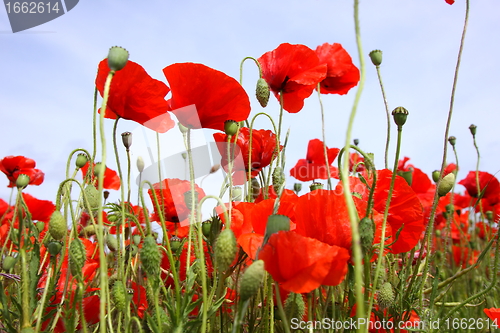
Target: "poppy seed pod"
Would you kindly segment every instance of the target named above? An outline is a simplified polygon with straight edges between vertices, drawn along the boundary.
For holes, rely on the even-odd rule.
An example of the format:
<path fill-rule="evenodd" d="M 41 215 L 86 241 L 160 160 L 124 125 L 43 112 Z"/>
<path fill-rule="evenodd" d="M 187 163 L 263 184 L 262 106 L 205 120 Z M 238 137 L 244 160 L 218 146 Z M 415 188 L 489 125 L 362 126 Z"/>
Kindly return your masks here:
<path fill-rule="evenodd" d="M 455 146 L 456 142 L 456 137 L 454 136 L 450 136 L 448 139 L 449 143 L 453 146 Z"/>
<path fill-rule="evenodd" d="M 382 51 L 380 50 L 374 50 L 369 53 L 369 56 L 373 64 L 378 67 L 382 62 Z"/>
<path fill-rule="evenodd" d="M 270 95 L 270 88 L 268 84 L 263 78 L 259 78 L 257 82 L 256 91 L 256 95 L 257 99 L 262 107 L 266 107 L 268 103 Z"/>
<path fill-rule="evenodd" d="M 436 170 L 432 172 L 432 178 L 435 183 L 437 183 L 439 181 L 440 175 L 441 174 L 440 170 Z"/>
<path fill-rule="evenodd" d="M 77 167 L 77 168 L 81 168 L 87 164 L 88 160 L 87 154 L 81 153 L 77 155 L 77 158 L 75 163 Z"/>
<path fill-rule="evenodd" d="M 440 197 L 446 195 L 453 187 L 455 183 L 455 177 L 454 173 L 450 173 L 444 177 L 443 178 L 440 183 L 438 187 L 438 193 Z"/>
<path fill-rule="evenodd" d="M 224 133 L 225 131 L 226 135 L 231 136 L 235 135 L 238 131 L 239 127 L 239 123 L 233 120 L 226 120 L 224 123 Z"/>
<path fill-rule="evenodd" d="M 469 129 L 472 135 L 475 136 L 476 134 L 476 132 L 477 126 L 473 124 L 472 123 L 469 127 Z"/>
<path fill-rule="evenodd" d="M 59 254 L 62 249 L 62 243 L 58 241 L 53 241 L 49 243 L 47 247 L 49 253 L 53 256 L 55 256 Z"/>
<path fill-rule="evenodd" d="M 175 236 L 172 236 L 170 239 L 170 244 L 172 252 L 177 252 L 177 250 L 181 247 L 182 243 L 182 241 L 179 237 Z"/>
<path fill-rule="evenodd" d="M 128 151 L 132 144 L 132 133 L 130 132 L 125 132 L 121 134 L 122 138 L 122 140 L 123 144 Z"/>
<path fill-rule="evenodd" d="M 26 187 L 29 183 L 30 182 L 30 178 L 28 175 L 24 174 L 19 174 L 18 178 L 16 180 L 16 185 L 18 189 L 22 189 Z"/>
<path fill-rule="evenodd" d="M 121 47 L 117 46 L 113 46 L 115 47 L 111 47 L 108 53 L 108 65 L 110 69 L 114 71 L 118 71 L 122 69 L 126 64 L 128 61 L 129 56 L 129 52 L 125 49 Z"/>
<path fill-rule="evenodd" d="M 264 278 L 265 271 L 264 266 L 264 260 L 257 260 L 250 265 L 245 271 L 242 276 L 240 284 L 239 292 L 241 301 L 246 301 L 258 293 L 261 284 Z"/>
<path fill-rule="evenodd" d="M 323 189 L 323 184 L 318 182 L 313 182 L 310 186 L 310 190 L 311 192 L 315 190 L 322 189 Z"/>
<path fill-rule="evenodd" d="M 353 141 L 354 145 L 357 146 L 359 145 L 359 139 L 355 138 Z"/>
<path fill-rule="evenodd" d="M 407 117 L 409 113 L 405 108 L 400 106 L 400 107 L 395 108 L 392 112 L 393 117 L 394 121 L 398 127 L 398 129 L 401 129 L 404 124 L 406 123 Z"/>

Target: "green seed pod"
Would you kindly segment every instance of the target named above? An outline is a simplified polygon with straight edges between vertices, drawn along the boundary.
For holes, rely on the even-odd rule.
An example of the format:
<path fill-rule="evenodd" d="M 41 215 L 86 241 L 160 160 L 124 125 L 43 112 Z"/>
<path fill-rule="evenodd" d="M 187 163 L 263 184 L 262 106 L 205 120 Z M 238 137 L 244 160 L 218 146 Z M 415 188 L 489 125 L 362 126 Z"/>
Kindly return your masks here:
<path fill-rule="evenodd" d="M 394 121 L 398 127 L 400 130 L 405 123 L 407 119 L 407 117 L 409 113 L 404 107 L 396 107 L 392 112 L 393 117 Z"/>
<path fill-rule="evenodd" d="M 288 216 L 275 214 L 274 215 L 270 215 L 268 218 L 264 239 L 264 244 L 265 244 L 271 235 L 280 231 L 289 231 L 290 229 L 290 220 Z"/>
<path fill-rule="evenodd" d="M 18 259 L 11 256 L 6 256 L 3 260 L 2 266 L 3 270 L 8 272 L 9 271 L 14 267 Z"/>
<path fill-rule="evenodd" d="M 211 220 L 208 220 L 202 223 L 202 232 L 204 236 L 208 238 L 210 236 L 212 223 Z"/>
<path fill-rule="evenodd" d="M 125 49 L 121 47 L 117 46 L 116 46 L 109 48 L 108 57 L 108 65 L 110 69 L 114 71 L 118 71 L 125 67 L 125 66 L 128 61 L 129 56 L 129 52 Z"/>
<path fill-rule="evenodd" d="M 45 228 L 45 223 L 41 221 L 37 221 L 36 224 L 35 224 L 38 231 L 38 232 L 42 232 Z"/>
<path fill-rule="evenodd" d="M 76 277 L 81 276 L 83 267 L 85 263 L 86 259 L 86 251 L 85 247 L 80 239 L 76 238 L 71 241 L 69 248 L 69 263 L 71 274 Z"/>
<path fill-rule="evenodd" d="M 380 50 L 374 50 L 369 53 L 369 55 L 371 60 L 374 65 L 378 67 L 382 62 L 382 51 Z"/>
<path fill-rule="evenodd" d="M 476 125 L 472 124 L 469 127 L 470 133 L 471 131 L 472 136 L 475 136 L 476 135 L 477 127 Z"/>
<path fill-rule="evenodd" d="M 124 146 L 128 151 L 132 144 L 132 133 L 130 132 L 124 132 L 121 134 L 122 138 L 122 142 Z"/>
<path fill-rule="evenodd" d="M 375 226 L 373 220 L 369 218 L 365 217 L 360 220 L 359 225 L 359 231 L 361 243 L 364 255 L 370 255 L 372 249 L 374 237 L 375 230 Z"/>
<path fill-rule="evenodd" d="M 235 135 L 238 131 L 239 127 L 239 123 L 233 120 L 226 120 L 224 124 L 224 133 L 225 131 L 226 135 L 231 136 Z"/>
<path fill-rule="evenodd" d="M 437 183 L 439 180 L 440 174 L 440 170 L 436 170 L 432 172 L 432 178 L 435 183 Z"/>
<path fill-rule="evenodd" d="M 286 299 L 284 309 L 289 319 L 292 318 L 299 318 L 299 319 L 303 318 L 303 317 L 305 313 L 305 303 L 303 298 L 301 294 L 298 294 L 291 292 Z"/>
<path fill-rule="evenodd" d="M 87 164 L 88 160 L 88 159 L 87 155 L 83 153 L 79 153 L 77 156 L 75 163 L 77 168 L 81 168 L 83 167 Z"/>
<path fill-rule="evenodd" d="M 224 229 L 219 235 L 216 241 L 214 248 L 215 260 L 216 266 L 220 272 L 225 272 L 230 266 L 234 259 L 236 255 L 237 249 L 237 244 L 235 236 L 231 229 Z"/>
<path fill-rule="evenodd" d="M 268 84 L 263 78 L 259 78 L 257 82 L 256 89 L 256 95 L 257 99 L 262 107 L 266 107 L 268 103 L 270 95 L 270 88 Z"/>
<path fill-rule="evenodd" d="M 27 175 L 23 174 L 19 174 L 16 180 L 16 185 L 18 189 L 22 189 L 26 187 L 29 183 L 30 181 L 30 177 Z"/>
<path fill-rule="evenodd" d="M 95 186 L 91 184 L 90 184 L 85 187 L 84 192 L 85 195 L 89 203 L 91 210 L 95 210 L 98 209 L 99 203 L 99 193 Z M 84 208 L 88 208 L 85 205 Z"/>
<path fill-rule="evenodd" d="M 257 260 L 248 267 L 243 274 L 241 279 L 239 292 L 241 301 L 245 301 L 257 294 L 264 277 L 265 272 L 263 260 Z"/>
<path fill-rule="evenodd" d="M 112 251 L 116 251 L 118 248 L 118 243 L 117 238 L 113 235 L 108 233 L 106 236 L 106 244 L 108 248 Z"/>
<path fill-rule="evenodd" d="M 358 140 L 360 139 L 357 138 L 353 139 L 353 142 L 355 146 L 358 146 L 360 141 Z"/>
<path fill-rule="evenodd" d="M 147 275 L 151 277 L 155 277 L 159 275 L 160 269 L 161 255 L 157 244 L 155 239 L 150 234 L 144 238 L 143 246 L 140 252 L 140 258 L 143 270 L 147 273 Z"/>
<path fill-rule="evenodd" d="M 413 171 L 398 171 L 397 174 L 405 179 L 405 180 L 410 187 L 412 185 L 413 175 Z"/>
<path fill-rule="evenodd" d="M 318 182 L 313 182 L 310 186 L 310 190 L 311 192 L 315 190 L 322 189 L 323 189 L 323 184 Z"/>
<path fill-rule="evenodd" d="M 388 308 L 392 305 L 394 304 L 395 296 L 394 291 L 392 286 L 389 282 L 385 282 L 380 288 L 378 293 L 377 302 L 380 308 L 383 309 Z"/>
<path fill-rule="evenodd" d="M 440 197 L 445 196 L 453 187 L 455 183 L 455 177 L 454 173 L 449 173 L 442 179 L 438 187 L 438 193 Z"/>
<path fill-rule="evenodd" d="M 59 210 L 55 210 L 51 216 L 49 223 L 49 225 L 48 230 L 50 234 L 54 239 L 59 240 L 63 239 L 67 232 L 67 224 L 65 219 Z"/>
<path fill-rule="evenodd" d="M 175 236 L 172 236 L 170 239 L 170 243 L 171 249 L 174 253 L 178 251 L 178 250 L 182 245 L 182 241 L 179 237 Z"/>
<path fill-rule="evenodd" d="M 122 312 L 125 312 L 126 308 L 126 303 L 127 293 L 124 285 L 122 281 L 120 280 L 116 280 L 113 286 L 111 291 L 112 299 L 117 309 Z"/>
<path fill-rule="evenodd" d="M 449 143 L 453 146 L 455 146 L 456 142 L 456 137 L 454 136 L 450 136 L 448 139 Z"/>
<path fill-rule="evenodd" d="M 62 249 L 62 243 L 58 241 L 53 241 L 49 243 L 47 247 L 49 253 L 53 256 L 55 256 L 59 254 Z"/>

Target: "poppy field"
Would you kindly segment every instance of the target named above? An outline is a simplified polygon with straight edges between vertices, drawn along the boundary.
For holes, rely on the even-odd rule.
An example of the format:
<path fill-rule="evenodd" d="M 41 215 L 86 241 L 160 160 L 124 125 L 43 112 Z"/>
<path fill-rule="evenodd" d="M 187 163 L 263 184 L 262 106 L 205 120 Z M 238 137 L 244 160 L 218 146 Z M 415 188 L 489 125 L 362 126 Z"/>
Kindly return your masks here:
<path fill-rule="evenodd" d="M 460 66 L 466 38 L 470 1 L 466 0 L 465 19 L 456 66 L 442 145 L 443 156 L 431 156 L 441 168 L 428 175 L 401 152 L 406 140 L 405 124 L 412 121 L 412 111 L 402 106 L 389 109 L 382 78 L 383 51 L 363 52 L 358 13 L 359 2 L 354 0 L 354 20 L 357 54 L 350 54 L 340 43 L 326 42 L 313 48 L 300 44 L 283 43 L 255 58 L 243 58 L 239 79 L 203 64 L 188 62 L 166 65 L 161 80 L 151 77 L 124 47 L 111 46 L 107 58 L 96 64 L 93 122 L 93 147 L 77 147 L 67 155 L 66 170 L 53 201 L 36 199 L 29 188 L 44 185 L 45 174 L 29 156 L 0 156 L 0 167 L 5 185 L 12 189 L 10 198 L 0 198 L 0 332 L 201 332 L 205 333 L 226 332 L 497 332 L 500 315 L 499 273 L 500 269 L 500 183 L 494 171 L 480 169 L 479 129 L 473 123 L 468 129 L 475 148 L 467 157 L 477 159 L 477 167 L 459 178 L 460 162 L 456 138 L 449 133 Z M 387 125 L 374 134 L 386 137 L 386 145 L 368 153 L 352 133 L 367 71 L 377 72 Z M 304 112 L 306 99 L 318 99 L 322 121 L 307 143 L 307 149 L 291 168 L 286 167 L 287 152 L 297 149 L 288 143 L 295 124 L 289 114 Z M 322 98 L 353 94 L 354 98 L 344 142 L 335 145 L 328 143 Z M 177 131 L 182 137 L 185 178 L 166 178 L 159 163 L 146 167 L 145 158 L 151 154 L 159 162 L 171 143 L 159 141 L 162 134 Z M 130 132 L 119 132 L 120 120 L 132 121 L 156 137 L 158 151 L 144 151 L 144 156 L 130 153 L 138 139 Z M 198 173 L 200 157 L 193 143 L 196 133 L 209 130 L 218 158 L 204 175 Z M 243 65 L 258 74 L 253 92 L 242 87 Z M 218 173 L 223 175 L 216 194 L 208 193 L 202 182 Z M 278 102 L 279 110 L 268 111 L 270 98 Z M 264 119 L 268 127 L 256 128 L 255 119 Z M 376 166 L 374 154 L 384 156 L 384 163 Z M 105 129 L 105 123 L 113 123 L 112 133 Z M 117 170 L 106 165 L 116 160 Z M 151 171 L 159 181 L 149 181 Z"/>

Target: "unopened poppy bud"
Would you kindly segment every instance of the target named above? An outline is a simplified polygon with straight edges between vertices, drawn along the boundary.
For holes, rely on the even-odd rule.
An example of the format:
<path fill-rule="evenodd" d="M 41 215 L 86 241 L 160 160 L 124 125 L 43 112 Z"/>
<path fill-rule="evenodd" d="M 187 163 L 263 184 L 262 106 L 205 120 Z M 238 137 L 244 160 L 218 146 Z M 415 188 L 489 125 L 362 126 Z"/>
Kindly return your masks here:
<path fill-rule="evenodd" d="M 369 55 L 371 60 L 374 65 L 378 67 L 382 62 L 382 51 L 380 50 L 374 50 L 369 53 Z"/>
<path fill-rule="evenodd" d="M 263 78 L 259 78 L 257 82 L 256 91 L 256 95 L 257 99 L 262 107 L 266 107 L 268 103 L 270 95 L 270 88 L 268 84 Z"/>
<path fill-rule="evenodd" d="M 407 119 L 407 117 L 409 113 L 404 107 L 396 107 L 392 112 L 393 118 L 395 122 L 398 126 L 398 130 L 399 128 L 400 130 L 405 123 Z"/>
<path fill-rule="evenodd" d="M 130 132 L 125 132 L 121 134 L 122 138 L 123 145 L 125 146 L 126 150 L 129 150 L 132 144 L 132 133 Z"/>
<path fill-rule="evenodd" d="M 285 175 L 281 167 L 276 167 L 273 172 L 272 177 L 273 184 L 274 188 L 276 191 L 280 190 L 283 185 L 285 181 Z"/>
<path fill-rule="evenodd" d="M 365 256 L 366 255 L 370 255 L 372 249 L 374 237 L 375 230 L 375 226 L 373 220 L 369 218 L 365 217 L 360 220 L 359 225 L 359 230 L 361 245 Z"/>
<path fill-rule="evenodd" d="M 29 184 L 30 180 L 29 176 L 25 174 L 19 174 L 17 179 L 16 180 L 16 185 L 18 189 L 22 189 L 26 187 Z"/>
<path fill-rule="evenodd" d="M 383 309 L 389 308 L 390 306 L 394 304 L 395 296 L 394 291 L 392 286 L 390 282 L 385 282 L 380 288 L 380 289 L 378 293 L 377 302 L 380 308 Z"/>
<path fill-rule="evenodd" d="M 142 157 L 143 156 L 138 156 L 136 163 L 137 168 L 140 174 L 141 173 L 142 173 L 144 169 L 145 165 L 144 161 Z"/>
<path fill-rule="evenodd" d="M 311 192 L 315 190 L 322 189 L 323 189 L 323 184 L 318 182 L 313 182 L 310 186 L 310 190 Z"/>
<path fill-rule="evenodd" d="M 45 223 L 41 221 L 37 221 L 35 225 L 38 231 L 38 232 L 42 232 L 45 228 Z"/>
<path fill-rule="evenodd" d="M 85 166 L 87 164 L 88 160 L 87 154 L 81 153 L 77 155 L 77 158 L 75 163 L 77 167 L 77 168 L 81 168 Z"/>
<path fill-rule="evenodd" d="M 305 313 L 305 303 L 303 298 L 301 294 L 290 292 L 285 302 L 284 310 L 288 317 L 289 318 L 303 318 L 303 317 Z"/>
<path fill-rule="evenodd" d="M 182 240 L 178 237 L 176 236 L 172 236 L 170 239 L 170 246 L 173 253 L 177 252 L 179 248 L 180 248 L 182 244 Z"/>
<path fill-rule="evenodd" d="M 116 309 L 122 312 L 125 312 L 126 308 L 127 295 L 125 287 L 122 281 L 120 280 L 116 280 L 111 290 L 111 294 L 113 302 L 115 305 Z"/>
<path fill-rule="evenodd" d="M 204 236 L 208 238 L 210 236 L 212 223 L 211 220 L 208 220 L 202 223 L 202 232 Z"/>
<path fill-rule="evenodd" d="M 302 187 L 302 184 L 300 183 L 294 183 L 294 190 L 297 194 L 301 191 Z"/>
<path fill-rule="evenodd" d="M 253 200 L 254 200 L 259 196 L 260 192 L 260 185 L 259 181 L 255 178 L 252 178 L 251 181 L 251 191 Z"/>
<path fill-rule="evenodd" d="M 225 272 L 230 266 L 234 259 L 236 255 L 237 249 L 237 244 L 235 236 L 231 229 L 224 229 L 219 235 L 216 241 L 214 248 L 214 253 L 216 266 L 219 272 Z"/>
<path fill-rule="evenodd" d="M 67 225 L 66 220 L 63 216 L 59 210 L 55 210 L 52 214 L 50 218 L 48 230 L 50 235 L 56 240 L 60 240 L 66 235 L 67 231 Z"/>
<path fill-rule="evenodd" d="M 250 265 L 245 271 L 242 276 L 239 288 L 239 292 L 241 301 L 244 302 L 246 301 L 258 293 L 259 290 L 265 275 L 264 260 L 257 260 Z"/>
<path fill-rule="evenodd" d="M 178 123 L 178 127 L 181 133 L 183 134 L 187 133 L 188 129 L 188 128 L 184 126 L 184 125 L 179 122 Z"/>
<path fill-rule="evenodd" d="M 8 271 L 12 269 L 16 263 L 18 259 L 11 256 L 7 256 L 3 259 L 2 266 L 2 267 L 4 271 Z"/>
<path fill-rule="evenodd" d="M 184 198 L 187 209 L 191 211 L 193 208 L 193 199 L 191 194 L 192 194 L 191 190 L 189 190 L 184 193 Z M 194 209 L 196 209 L 196 206 L 199 201 L 198 198 L 199 195 L 198 192 L 194 191 Z"/>
<path fill-rule="evenodd" d="M 156 277 L 160 271 L 161 255 L 156 241 L 152 235 L 149 235 L 144 238 L 143 246 L 140 253 L 140 257 L 141 263 L 143 270 L 147 273 L 148 277 Z"/>
<path fill-rule="evenodd" d="M 354 145 L 357 146 L 359 145 L 359 138 L 358 140 L 357 138 L 353 140 Z"/>
<path fill-rule="evenodd" d="M 121 47 L 117 46 L 113 46 L 115 47 L 111 47 L 108 53 L 108 65 L 110 69 L 116 71 L 120 70 L 125 66 L 128 61 L 129 56 L 129 52 L 125 49 Z"/>
<path fill-rule="evenodd" d="M 117 238 L 113 235 L 108 233 L 106 236 L 106 244 L 108 248 L 112 251 L 116 251 L 118 248 L 118 243 Z"/>
<path fill-rule="evenodd" d="M 413 175 L 413 171 L 398 171 L 397 174 L 403 178 L 404 178 L 408 185 L 410 186 L 412 185 Z"/>
<path fill-rule="evenodd" d="M 95 186 L 91 184 L 90 184 L 86 186 L 84 190 L 84 194 L 88 201 L 91 210 L 93 210 L 98 209 L 99 203 L 99 193 Z M 88 208 L 87 207 L 84 200 L 83 206 L 84 208 Z"/>
<path fill-rule="evenodd" d="M 69 263 L 71 274 L 76 277 L 81 276 L 82 270 L 86 260 L 86 251 L 85 247 L 82 242 L 79 238 L 76 238 L 71 241 L 69 248 Z"/>
<path fill-rule="evenodd" d="M 439 180 L 440 174 L 441 174 L 440 170 L 436 170 L 432 172 L 432 178 L 435 183 L 437 183 Z"/>
<path fill-rule="evenodd" d="M 469 127 L 469 129 L 472 135 L 475 136 L 476 134 L 476 132 L 477 126 L 473 124 L 472 123 Z"/>
<path fill-rule="evenodd" d="M 280 231 L 289 231 L 290 229 L 290 220 L 288 216 L 275 214 L 274 215 L 270 215 L 268 218 L 264 239 L 264 244 L 265 244 L 271 235 Z"/>
<path fill-rule="evenodd" d="M 232 192 L 232 201 L 241 201 L 242 199 L 242 195 L 243 191 L 241 187 L 235 186 L 237 187 L 233 187 Z"/>
<path fill-rule="evenodd" d="M 239 127 L 239 123 L 233 120 L 226 120 L 224 124 L 224 133 L 225 131 L 226 135 L 231 136 L 235 135 L 238 131 Z"/>
<path fill-rule="evenodd" d="M 438 187 L 438 192 L 439 196 L 445 196 L 453 187 L 455 183 L 455 176 L 453 173 L 449 173 L 442 179 Z"/>
<path fill-rule="evenodd" d="M 100 162 L 99 162 L 95 164 L 94 169 L 94 176 L 99 177 L 100 174 L 105 172 L 105 165 L 104 165 Z"/>
<path fill-rule="evenodd" d="M 53 241 L 49 243 L 47 247 L 49 253 L 53 256 L 55 256 L 59 254 L 62 249 L 62 243 L 58 241 Z"/>
<path fill-rule="evenodd" d="M 456 137 L 454 136 L 450 136 L 448 139 L 449 143 L 453 146 L 455 146 L 456 142 Z"/>
<path fill-rule="evenodd" d="M 141 236 L 137 234 L 132 236 L 132 240 L 133 242 L 136 246 L 140 244 L 141 240 Z"/>

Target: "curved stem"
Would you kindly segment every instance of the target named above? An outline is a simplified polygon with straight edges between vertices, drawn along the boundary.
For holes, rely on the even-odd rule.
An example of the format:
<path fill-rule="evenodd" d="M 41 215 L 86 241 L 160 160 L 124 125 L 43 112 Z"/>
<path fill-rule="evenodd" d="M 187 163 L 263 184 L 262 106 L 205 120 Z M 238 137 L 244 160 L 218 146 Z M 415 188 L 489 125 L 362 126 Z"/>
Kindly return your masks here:
<path fill-rule="evenodd" d="M 385 110 L 386 110 L 387 122 L 387 134 L 385 152 L 385 168 L 388 169 L 388 154 L 390 139 L 390 126 L 391 122 L 389 109 L 387 100 L 384 88 L 380 71 L 380 66 L 376 66 L 377 74 L 384 102 Z"/>
<path fill-rule="evenodd" d="M 322 131 L 323 147 L 324 155 L 328 178 L 328 190 L 332 189 L 330 170 L 330 165 L 328 157 L 327 147 L 326 145 L 325 124 L 324 113 L 324 109 L 321 97 L 320 87 L 320 83 L 318 83 L 317 86 L 318 99 L 319 99 L 321 114 Z"/>

